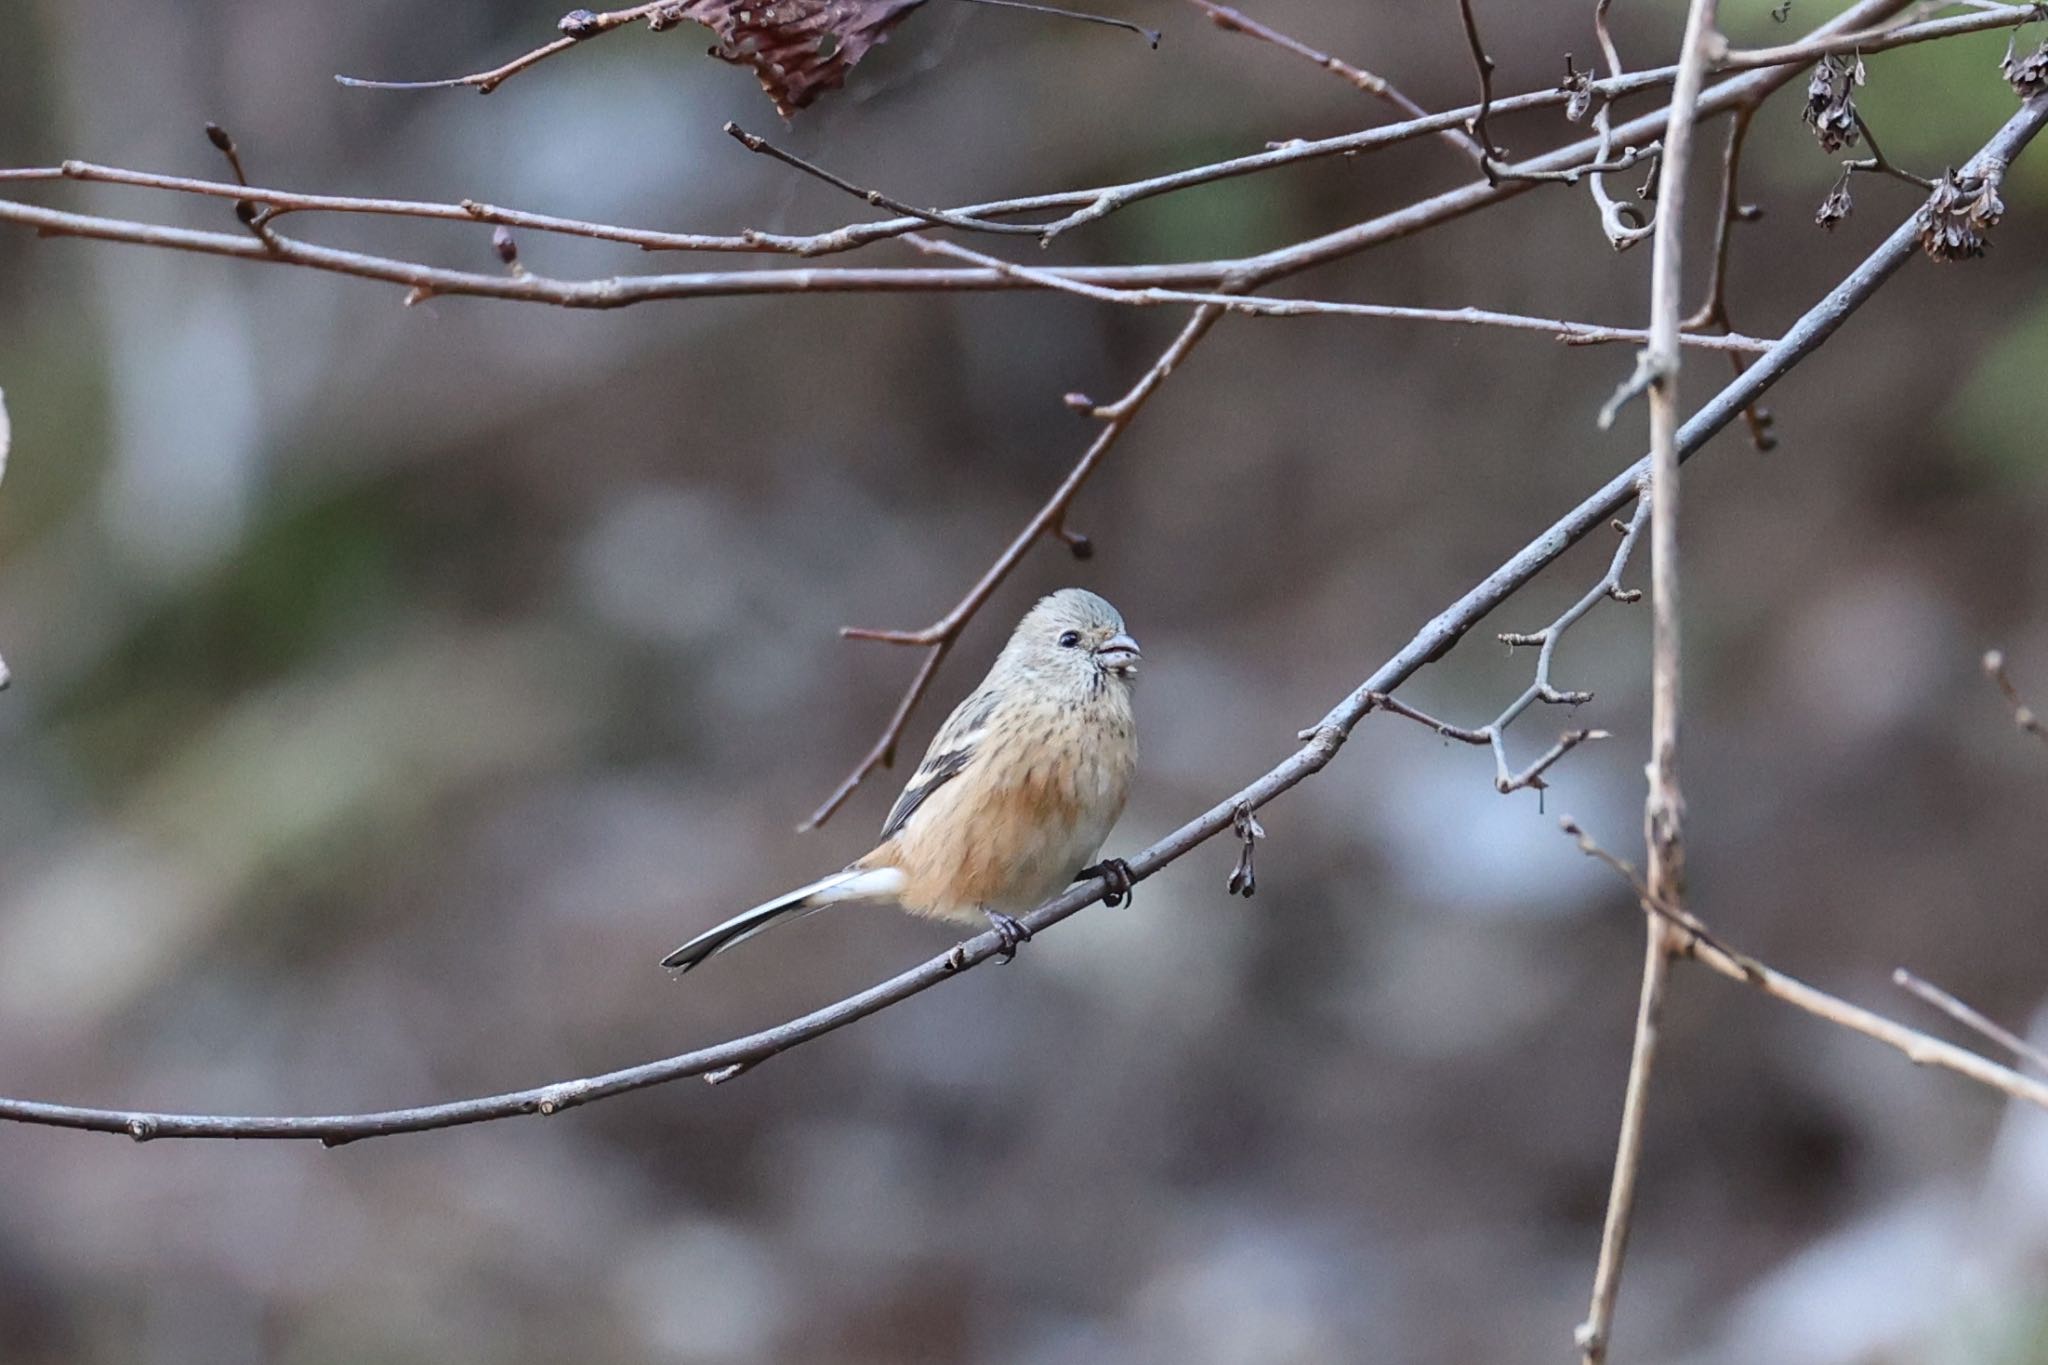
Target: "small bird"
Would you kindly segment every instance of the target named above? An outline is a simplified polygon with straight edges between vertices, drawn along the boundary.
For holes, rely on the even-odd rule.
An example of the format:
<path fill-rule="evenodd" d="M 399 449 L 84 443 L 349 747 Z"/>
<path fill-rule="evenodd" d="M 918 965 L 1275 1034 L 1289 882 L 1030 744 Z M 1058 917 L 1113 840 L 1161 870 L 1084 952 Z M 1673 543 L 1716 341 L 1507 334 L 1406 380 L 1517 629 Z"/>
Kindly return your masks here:
<path fill-rule="evenodd" d="M 1132 876 L 1122 859 L 1090 865 L 1125 806 L 1137 759 L 1131 684 L 1142 654 L 1114 606 L 1090 591 L 1069 587 L 1042 598 L 1023 618 L 982 683 L 950 714 L 896 802 L 875 848 L 840 872 L 772 900 L 712 928 L 671 953 L 661 965 L 682 972 L 784 919 L 845 902 L 894 901 L 912 914 L 994 927 L 1007 962 L 1032 932 L 1015 918 L 1087 875 L 1110 880 L 1110 905 L 1129 895 Z"/>

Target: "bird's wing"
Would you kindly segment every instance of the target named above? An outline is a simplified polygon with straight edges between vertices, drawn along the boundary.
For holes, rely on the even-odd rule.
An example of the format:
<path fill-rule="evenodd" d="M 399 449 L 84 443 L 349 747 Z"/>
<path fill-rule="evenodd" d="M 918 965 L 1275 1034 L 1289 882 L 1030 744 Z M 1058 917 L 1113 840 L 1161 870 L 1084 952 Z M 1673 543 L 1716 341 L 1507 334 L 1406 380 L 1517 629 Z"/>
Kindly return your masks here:
<path fill-rule="evenodd" d="M 972 694 L 959 705 L 942 726 L 886 819 L 879 839 L 885 842 L 897 834 L 933 792 L 966 769 L 977 754 L 999 700 L 994 692 L 985 689 Z"/>

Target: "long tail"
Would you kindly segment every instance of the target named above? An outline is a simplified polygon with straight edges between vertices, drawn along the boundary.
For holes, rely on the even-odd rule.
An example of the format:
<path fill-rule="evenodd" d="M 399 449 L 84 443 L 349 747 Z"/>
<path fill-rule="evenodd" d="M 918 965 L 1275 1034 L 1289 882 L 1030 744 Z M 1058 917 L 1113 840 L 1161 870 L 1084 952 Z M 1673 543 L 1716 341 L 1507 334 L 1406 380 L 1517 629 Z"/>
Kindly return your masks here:
<path fill-rule="evenodd" d="M 887 899 L 902 891 L 906 874 L 895 868 L 862 869 L 850 868 L 757 906 L 697 936 L 664 958 L 661 965 L 683 974 L 709 958 L 784 919 L 801 916 L 838 902 Z"/>

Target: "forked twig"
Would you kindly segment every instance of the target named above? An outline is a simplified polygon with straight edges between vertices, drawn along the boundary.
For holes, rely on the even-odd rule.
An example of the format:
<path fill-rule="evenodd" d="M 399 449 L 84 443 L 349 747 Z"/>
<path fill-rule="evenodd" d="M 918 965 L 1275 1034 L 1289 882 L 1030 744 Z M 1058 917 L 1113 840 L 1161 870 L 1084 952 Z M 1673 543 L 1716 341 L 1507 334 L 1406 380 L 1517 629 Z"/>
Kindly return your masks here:
<path fill-rule="evenodd" d="M 1532 683 L 1492 721 L 1478 728 L 1462 728 L 1444 723 L 1388 695 L 1374 698 L 1377 708 L 1417 721 L 1444 737 L 1464 743 L 1491 746 L 1496 764 L 1495 790 L 1505 794 L 1527 787 L 1544 788 L 1543 773 L 1579 743 L 1608 737 L 1605 731 L 1585 729 L 1568 732 L 1552 747 L 1519 773 L 1511 771 L 1505 745 L 1506 730 L 1534 703 L 1577 706 L 1593 700 L 1591 691 L 1566 691 L 1555 687 L 1552 672 L 1556 650 L 1564 635 L 1604 599 L 1628 604 L 1641 598 L 1640 591 L 1622 589 L 1621 579 L 1650 514 L 1650 498 L 1641 492 L 1629 523 L 1614 523 L 1621 537 L 1602 578 L 1550 624 L 1533 633 L 1503 633 L 1497 637 L 1512 648 L 1531 647 L 1539 649 Z"/>

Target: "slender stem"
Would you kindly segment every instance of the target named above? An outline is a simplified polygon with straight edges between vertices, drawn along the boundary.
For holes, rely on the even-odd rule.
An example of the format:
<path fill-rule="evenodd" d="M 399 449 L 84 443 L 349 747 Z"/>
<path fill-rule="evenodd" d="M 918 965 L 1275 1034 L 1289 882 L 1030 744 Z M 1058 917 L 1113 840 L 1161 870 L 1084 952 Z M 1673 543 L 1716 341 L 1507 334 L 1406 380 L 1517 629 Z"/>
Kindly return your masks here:
<path fill-rule="evenodd" d="M 1648 331 L 1464 307 L 1449 309 L 1348 302 L 1271 298 L 1153 288 L 1115 290 L 1006 261 L 952 242 L 913 235 L 903 240 L 919 251 L 985 266 L 1055 291 L 1126 306 L 1216 305 L 1235 315 L 1273 317 L 1344 316 L 1444 323 L 1545 333 L 1570 345 L 1591 345 L 1647 341 Z M 1740 355 L 1764 352 L 1774 341 L 1729 333 L 1717 335 L 1686 334 L 1680 338 L 1683 345 Z"/>
<path fill-rule="evenodd" d="M 1385 78 L 1317 49 L 1248 16 L 1233 7 L 1210 0 L 1188 0 L 1222 30 L 1241 33 L 1297 55 L 1343 79 L 1361 91 L 1373 95 L 1414 119 L 1428 117 L 1425 109 Z M 1471 133 L 1451 126 L 1438 130 L 1441 136 L 1482 164 L 1487 154 Z"/>
<path fill-rule="evenodd" d="M 1665 941 L 1671 922 L 1662 916 L 1645 914 L 1646 945 L 1617 1152 L 1613 1168 L 1594 1281 L 1592 1307 L 1587 1320 L 1577 1329 L 1576 1340 L 1586 1361 L 1597 1362 L 1605 1359 L 1630 1231 L 1646 1130 L 1648 1093 L 1660 1039 L 1662 1010 L 1673 959 Z"/>
<path fill-rule="evenodd" d="M 2013 1032 L 2000 1025 L 1958 998 L 1904 968 L 1897 968 L 1892 975 L 1894 983 L 2004 1048 L 2039 1072 L 2048 1073 L 2048 1054 Z"/>
<path fill-rule="evenodd" d="M 1648 376 L 1653 622 L 1652 740 L 1644 821 L 1648 858 L 1648 900 L 1684 912 L 1682 801 L 1679 779 L 1679 733 L 1681 666 L 1678 536 L 1680 504 L 1679 398 L 1682 235 L 1689 165 L 1709 40 L 1715 31 L 1717 0 L 1691 0 L 1680 53 L 1680 66 L 1663 141 L 1662 179 L 1653 240 L 1650 339 L 1638 371 Z M 1585 1365 L 1600 1365 L 1606 1358 L 1632 1221 L 1661 1015 L 1672 959 L 1689 941 L 1667 918 L 1646 914 L 1644 966 L 1621 1129 L 1588 1315 L 1576 1336 Z"/>

